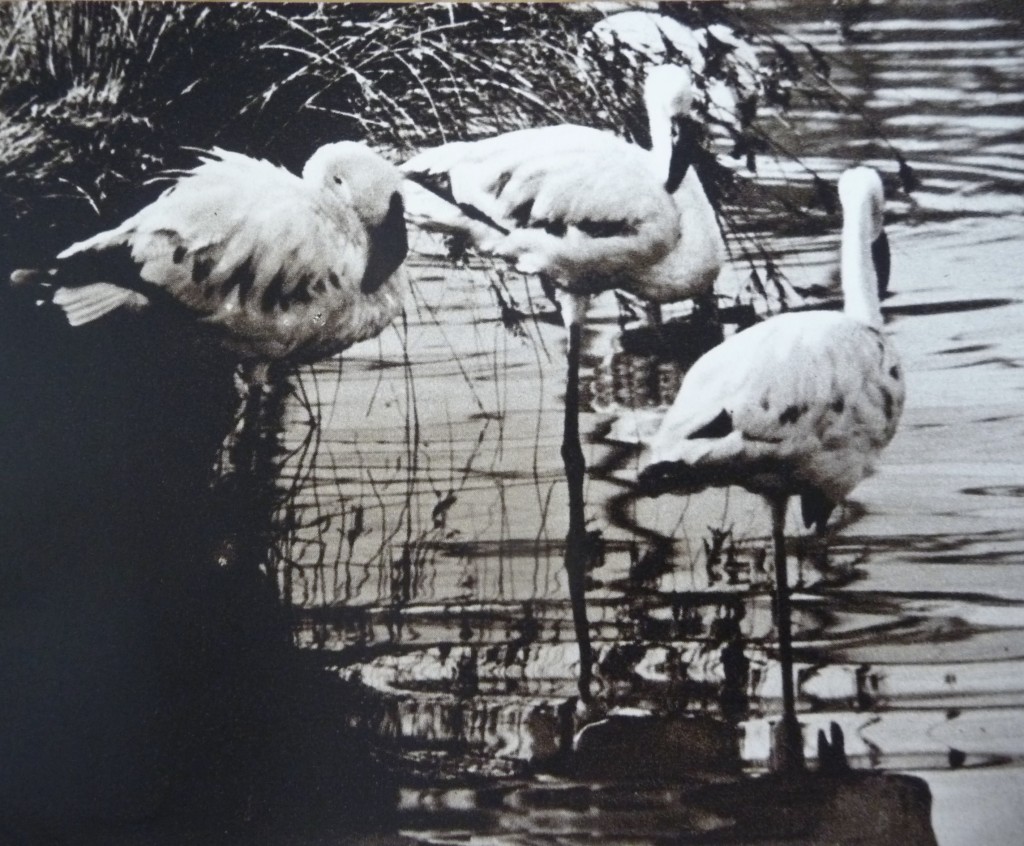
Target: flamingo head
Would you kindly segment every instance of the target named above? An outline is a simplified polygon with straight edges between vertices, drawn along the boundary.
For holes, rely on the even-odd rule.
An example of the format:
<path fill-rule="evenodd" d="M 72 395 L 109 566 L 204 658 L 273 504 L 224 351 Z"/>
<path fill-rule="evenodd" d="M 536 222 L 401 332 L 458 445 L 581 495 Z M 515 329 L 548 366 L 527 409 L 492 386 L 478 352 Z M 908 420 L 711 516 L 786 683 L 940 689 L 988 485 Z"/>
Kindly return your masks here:
<path fill-rule="evenodd" d="M 343 203 L 351 206 L 367 228 L 374 229 L 380 226 L 392 211 L 393 199 L 401 184 L 401 175 L 397 168 L 361 143 L 344 141 L 321 146 L 310 158 L 303 169 L 302 179 Z"/>
<path fill-rule="evenodd" d="M 702 133 L 700 125 L 689 115 L 694 96 L 693 77 L 690 69 L 673 64 L 650 67 L 645 82 L 645 100 L 650 125 L 653 148 L 661 153 L 657 156 L 665 168 L 666 179 L 665 188 L 670 193 L 675 193 L 685 177 L 688 169 L 694 162 Z"/>
<path fill-rule="evenodd" d="M 645 78 L 644 96 L 649 115 L 658 115 L 671 119 L 688 116 L 694 97 L 694 86 L 692 72 L 687 68 L 672 63 L 650 67 Z"/>

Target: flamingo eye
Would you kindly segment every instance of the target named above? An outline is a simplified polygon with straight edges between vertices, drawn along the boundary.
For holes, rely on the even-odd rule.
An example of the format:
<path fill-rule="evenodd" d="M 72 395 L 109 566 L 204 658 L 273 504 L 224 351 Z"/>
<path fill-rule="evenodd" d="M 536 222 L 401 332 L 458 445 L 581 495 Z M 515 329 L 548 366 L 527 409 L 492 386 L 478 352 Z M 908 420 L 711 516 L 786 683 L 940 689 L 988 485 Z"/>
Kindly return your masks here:
<path fill-rule="evenodd" d="M 343 180 L 341 176 L 336 175 L 333 177 L 335 184 L 339 185 L 343 184 Z"/>

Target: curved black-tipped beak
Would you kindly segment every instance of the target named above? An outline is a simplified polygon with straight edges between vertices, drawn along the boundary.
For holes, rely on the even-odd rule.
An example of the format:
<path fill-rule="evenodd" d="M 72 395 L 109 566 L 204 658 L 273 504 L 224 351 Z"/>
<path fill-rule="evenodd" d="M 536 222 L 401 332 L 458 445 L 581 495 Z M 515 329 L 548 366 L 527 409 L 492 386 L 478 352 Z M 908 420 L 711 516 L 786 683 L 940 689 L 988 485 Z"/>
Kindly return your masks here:
<path fill-rule="evenodd" d="M 876 240 L 872 243 L 871 248 L 872 259 L 877 279 L 879 300 L 885 300 L 890 294 L 888 289 L 891 266 L 891 258 L 889 244 L 884 229 Z"/>
<path fill-rule="evenodd" d="M 408 252 L 408 245 L 404 206 L 401 194 L 396 191 L 391 197 L 389 209 L 383 221 L 370 232 L 369 254 L 360 287 L 363 293 L 370 294 L 379 289 L 404 261 Z"/>
<path fill-rule="evenodd" d="M 654 498 L 675 491 L 677 487 L 675 483 L 675 476 L 676 464 L 671 462 L 660 462 L 646 466 L 639 474 L 634 491 L 637 496 Z"/>
<path fill-rule="evenodd" d="M 686 116 L 676 116 L 672 122 L 672 131 L 673 137 L 669 171 L 665 185 L 666 192 L 673 193 L 679 188 L 688 170 L 696 160 L 696 153 L 700 138 L 700 125 L 694 120 Z"/>

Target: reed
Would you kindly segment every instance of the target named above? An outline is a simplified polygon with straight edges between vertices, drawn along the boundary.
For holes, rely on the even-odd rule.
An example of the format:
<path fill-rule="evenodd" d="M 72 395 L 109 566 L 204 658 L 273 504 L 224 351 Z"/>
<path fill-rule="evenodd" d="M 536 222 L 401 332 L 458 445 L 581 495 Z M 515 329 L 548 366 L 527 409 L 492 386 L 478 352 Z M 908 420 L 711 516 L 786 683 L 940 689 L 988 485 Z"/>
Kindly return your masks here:
<path fill-rule="evenodd" d="M 643 122 L 637 112 L 639 63 L 621 52 L 599 50 L 589 32 L 602 15 L 585 4 L 329 4 L 71 3 L 19 2 L 0 4 L 0 244 L 0 254 L 14 263 L 62 246 L 88 229 L 132 212 L 150 197 L 139 186 L 164 170 L 190 165 L 194 158 L 187 148 L 221 145 L 297 168 L 320 143 L 346 138 L 363 140 L 401 156 L 422 146 L 522 127 L 569 121 L 611 129 L 644 144 Z M 785 110 L 799 85 L 827 96 L 827 64 L 798 45 L 786 48 L 775 34 L 743 30 L 741 17 L 719 4 L 672 4 L 662 10 L 692 25 L 727 20 L 766 57 L 762 100 L 744 105 L 741 122 L 725 130 L 733 135 L 733 154 L 752 163 L 772 150 L 771 139 L 756 120 L 764 110 Z M 706 52 L 706 75 L 739 86 L 727 46 L 711 42 Z M 732 171 L 703 163 L 724 202 L 732 195 Z M 680 59 L 669 47 L 666 60 Z"/>

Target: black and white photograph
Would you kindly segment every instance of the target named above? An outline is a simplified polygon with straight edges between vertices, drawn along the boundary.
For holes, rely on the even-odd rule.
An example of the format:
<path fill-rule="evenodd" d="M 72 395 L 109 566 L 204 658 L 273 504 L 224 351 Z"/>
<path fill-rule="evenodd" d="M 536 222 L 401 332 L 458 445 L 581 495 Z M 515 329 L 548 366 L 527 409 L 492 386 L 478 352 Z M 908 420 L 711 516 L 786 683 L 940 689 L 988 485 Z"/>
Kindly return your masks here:
<path fill-rule="evenodd" d="M 190 2 L 3 0 L 0 4 L 0 846 L 1013 846 L 1024 839 L 1024 13 L 1017 0 L 692 0 L 688 2 Z"/>

